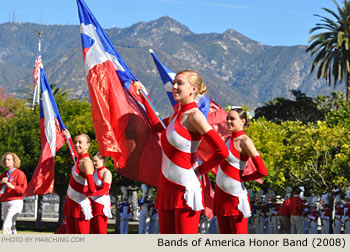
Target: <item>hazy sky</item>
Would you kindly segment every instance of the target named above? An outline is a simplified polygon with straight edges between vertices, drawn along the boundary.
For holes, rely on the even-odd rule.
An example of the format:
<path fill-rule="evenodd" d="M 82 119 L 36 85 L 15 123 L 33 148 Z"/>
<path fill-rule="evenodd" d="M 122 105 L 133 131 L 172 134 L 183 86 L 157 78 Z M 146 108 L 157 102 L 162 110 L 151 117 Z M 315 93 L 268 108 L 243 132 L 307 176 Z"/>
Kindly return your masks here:
<path fill-rule="evenodd" d="M 195 33 L 209 33 L 213 32 L 222 33 L 228 29 L 233 29 L 246 36 L 267 45 L 308 45 L 309 31 L 320 19 L 313 14 L 328 15 L 322 8 L 337 9 L 332 0 L 123 0 L 85 0 L 91 10 L 101 25 L 105 28 L 117 27 L 124 28 L 141 21 L 151 21 L 167 15 L 182 23 Z M 29 22 L 43 24 L 80 24 L 77 12 L 76 0 L 0 0 L 0 23 L 11 21 Z M 341 4 L 341 0 L 336 1 Z"/>

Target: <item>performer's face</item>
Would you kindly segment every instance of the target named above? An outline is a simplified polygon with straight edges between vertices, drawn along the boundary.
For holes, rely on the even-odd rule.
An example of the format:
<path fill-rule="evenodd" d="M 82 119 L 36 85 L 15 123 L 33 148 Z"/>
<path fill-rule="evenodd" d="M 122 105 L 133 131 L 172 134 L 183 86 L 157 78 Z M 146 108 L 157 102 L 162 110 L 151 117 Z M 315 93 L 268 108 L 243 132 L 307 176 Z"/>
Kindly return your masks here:
<path fill-rule="evenodd" d="M 195 86 L 191 85 L 188 78 L 190 76 L 187 74 L 179 74 L 175 76 L 174 82 L 172 88 L 173 95 L 175 100 L 180 102 L 184 104 L 194 101 L 196 97 L 197 86 Z"/>
<path fill-rule="evenodd" d="M 227 117 L 227 124 L 228 130 L 232 132 L 236 132 L 242 130 L 243 130 L 245 120 L 240 118 L 238 113 L 234 110 L 232 110 L 228 112 Z"/>
<path fill-rule="evenodd" d="M 13 156 L 10 154 L 8 154 L 7 156 L 6 154 L 5 161 L 4 160 L 6 168 L 8 168 L 10 171 L 13 167 L 14 169 L 14 163 Z"/>
<path fill-rule="evenodd" d="M 93 163 L 95 168 L 99 168 L 103 166 L 104 164 L 103 159 L 101 159 L 97 156 L 94 156 L 92 159 Z"/>
<path fill-rule="evenodd" d="M 90 143 L 88 143 L 87 139 L 84 135 L 80 135 L 75 138 L 75 148 L 78 154 L 88 153 L 88 149 L 90 145 Z"/>

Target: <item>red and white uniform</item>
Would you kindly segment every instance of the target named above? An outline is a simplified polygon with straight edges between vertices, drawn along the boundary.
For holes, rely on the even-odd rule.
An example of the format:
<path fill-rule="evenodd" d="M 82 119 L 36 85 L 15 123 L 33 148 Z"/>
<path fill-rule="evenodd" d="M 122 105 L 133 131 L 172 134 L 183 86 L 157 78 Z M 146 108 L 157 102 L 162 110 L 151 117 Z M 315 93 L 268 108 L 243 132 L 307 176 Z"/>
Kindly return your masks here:
<path fill-rule="evenodd" d="M 234 144 L 234 138 L 245 134 L 244 131 L 240 131 L 234 133 L 230 139 L 226 143 L 229 150 L 229 157 L 220 164 L 216 177 L 215 196 L 215 212 L 217 216 L 237 216 L 241 215 L 243 218 L 247 218 L 251 216 L 251 212 L 250 203 L 247 191 L 242 180 L 242 174 L 244 169 L 245 169 L 248 157 L 243 155 L 235 149 Z"/>
<path fill-rule="evenodd" d="M 202 136 L 197 133 L 191 133 L 181 125 L 180 120 L 182 113 L 197 106 L 193 103 L 192 103 L 181 106 L 178 114 L 174 116 L 173 120 L 169 124 L 165 131 L 163 131 L 161 138 L 162 150 L 163 150 L 161 175 L 160 176 L 156 206 L 159 209 L 169 209 L 189 207 L 195 211 L 203 210 L 203 195 L 201 185 L 192 167 L 196 161 L 195 154 L 198 147 L 201 141 Z M 193 104 L 195 106 L 186 106 Z"/>
<path fill-rule="evenodd" d="M 71 170 L 71 174 L 65 203 L 64 208 L 64 214 L 67 218 L 67 223 L 69 230 L 71 222 L 68 219 L 73 218 L 81 220 L 89 220 L 93 217 L 92 212 L 91 204 L 89 199 L 87 195 L 88 187 L 88 183 L 86 178 L 84 174 L 79 170 L 80 160 L 81 159 L 90 155 L 86 153 L 80 156 L 78 161 L 74 165 Z M 89 226 L 89 223 L 85 224 Z M 71 232 L 68 230 L 69 233 Z"/>
<path fill-rule="evenodd" d="M 309 234 L 317 234 L 318 232 L 318 222 L 319 212 L 315 209 L 313 209 L 309 215 L 308 217 L 310 222 L 310 225 Z"/>
<path fill-rule="evenodd" d="M 322 234 L 329 234 L 330 232 L 330 213 L 331 215 L 330 209 L 331 208 L 327 207 L 323 210 L 325 211 L 322 211 L 321 215 L 322 223 Z"/>
<path fill-rule="evenodd" d="M 107 232 L 108 218 L 112 218 L 111 207 L 111 201 L 109 193 L 109 185 L 108 190 L 102 195 L 94 196 L 90 196 L 93 217 L 90 225 L 92 235 L 93 234 L 106 234 Z M 104 184 L 103 179 L 100 175 L 101 170 L 107 168 L 103 167 L 96 169 L 93 174 L 95 186 L 96 190 L 99 191 L 103 189 Z"/>
<path fill-rule="evenodd" d="M 242 130 L 233 133 L 230 139 L 226 142 L 227 149 L 230 151 L 228 156 L 220 165 L 216 177 L 214 213 L 216 213 L 221 233 L 234 233 L 247 234 L 247 224 L 248 220 L 247 218 L 251 216 L 251 208 L 247 190 L 246 190 L 243 182 L 263 177 L 267 174 L 266 169 L 260 157 L 261 156 L 253 157 L 253 161 L 257 166 L 257 171 L 243 178 L 243 172 L 246 166 L 249 157 L 242 154 L 234 147 L 234 139 L 246 133 Z M 255 161 L 259 159 L 259 164 Z"/>
<path fill-rule="evenodd" d="M 162 151 L 163 151 L 161 172 L 158 183 L 158 191 L 156 201 L 156 208 L 159 209 L 160 229 L 161 233 L 173 232 L 169 230 L 164 230 L 162 224 L 166 226 L 171 225 L 163 223 L 168 219 L 174 218 L 163 214 L 170 211 L 161 211 L 163 210 L 186 209 L 189 211 L 195 211 L 197 215 L 193 221 L 193 225 L 198 227 L 200 211 L 204 209 L 202 188 L 200 182 L 192 168 L 196 161 L 195 154 L 198 147 L 201 141 L 202 136 L 197 133 L 193 133 L 189 131 L 181 125 L 180 119 L 183 112 L 191 109 L 197 106 L 194 102 L 185 105 L 181 105 L 179 109 L 174 115 L 172 120 L 167 127 L 162 133 L 161 137 Z M 177 226 L 191 225 L 189 218 Z M 181 230 L 177 230 L 176 233 L 181 232 Z M 180 219 L 176 217 L 174 219 Z"/>
<path fill-rule="evenodd" d="M 109 193 L 109 189 L 104 195 L 96 196 L 90 196 L 91 203 L 92 207 L 93 216 L 102 215 L 107 217 L 108 218 L 112 218 L 111 207 L 111 201 Z M 102 189 L 103 187 L 103 183 L 104 183 L 101 176 L 100 177 L 99 170 L 106 169 L 104 166 L 95 170 L 93 175 L 96 188 L 97 191 Z"/>
<path fill-rule="evenodd" d="M 335 209 L 334 220 L 334 234 L 341 234 L 342 220 L 342 218 L 344 213 L 343 209 L 344 210 L 342 206 L 338 205 L 338 207 L 337 205 Z"/>
<path fill-rule="evenodd" d="M 192 102 L 184 105 L 179 105 L 179 109 L 175 111 L 171 121 L 165 130 L 159 128 L 160 124 L 158 118 L 151 111 L 150 106 L 145 103 L 146 110 L 152 125 L 153 130 L 162 132 L 161 138 L 162 152 L 162 167 L 158 182 L 158 191 L 156 201 L 156 207 L 158 210 L 160 233 L 181 233 L 197 234 L 200 214 L 204 207 L 204 197 L 201 184 L 193 168 L 196 161 L 195 154 L 202 138 L 202 134 L 191 132 L 182 125 L 180 120 L 183 112 L 190 110 L 194 108 L 198 108 L 196 103 Z M 203 134 L 203 136 L 215 150 L 209 159 L 196 168 L 199 174 L 203 174 L 220 164 L 228 155 L 227 148 L 218 133 L 213 129 Z"/>

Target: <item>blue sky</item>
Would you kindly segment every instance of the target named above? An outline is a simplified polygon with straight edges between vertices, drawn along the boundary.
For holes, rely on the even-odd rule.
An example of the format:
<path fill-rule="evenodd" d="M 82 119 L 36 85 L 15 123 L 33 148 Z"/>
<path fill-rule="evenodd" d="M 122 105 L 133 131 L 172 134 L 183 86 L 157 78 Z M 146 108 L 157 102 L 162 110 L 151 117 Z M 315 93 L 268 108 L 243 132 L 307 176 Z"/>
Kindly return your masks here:
<path fill-rule="evenodd" d="M 124 28 L 141 21 L 150 21 L 168 15 L 186 26 L 195 33 L 209 33 L 213 32 L 222 33 L 228 29 L 233 29 L 246 36 L 267 45 L 308 45 L 309 31 L 319 20 L 314 14 L 328 16 L 323 7 L 335 10 L 335 5 L 332 0 L 123 0 L 85 0 L 97 19 L 104 28 L 118 27 Z M 2 0 L 0 11 L 0 24 L 11 20 L 44 24 L 79 24 L 77 11 L 76 0 Z M 341 4 L 341 0 L 336 1 Z"/>

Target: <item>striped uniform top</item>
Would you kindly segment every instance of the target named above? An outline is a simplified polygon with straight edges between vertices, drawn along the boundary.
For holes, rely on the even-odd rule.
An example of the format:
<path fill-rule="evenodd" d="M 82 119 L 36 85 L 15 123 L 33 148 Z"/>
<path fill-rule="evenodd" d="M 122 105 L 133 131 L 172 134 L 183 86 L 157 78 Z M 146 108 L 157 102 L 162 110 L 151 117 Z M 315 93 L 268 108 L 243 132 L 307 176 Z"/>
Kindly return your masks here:
<path fill-rule="evenodd" d="M 226 193 L 234 197 L 237 197 L 239 202 L 237 207 L 240 212 L 242 212 L 245 218 L 251 216 L 251 212 L 248 194 L 241 177 L 243 172 L 245 168 L 249 157 L 242 154 L 234 148 L 234 139 L 237 137 L 245 134 L 244 130 L 233 133 L 232 137 L 230 137 L 226 143 L 229 151 L 229 155 L 220 165 L 217 173 L 216 180 L 216 186 Z"/>
<path fill-rule="evenodd" d="M 203 204 L 203 195 L 200 182 L 195 173 L 193 167 L 196 160 L 195 154 L 200 143 L 202 136 L 198 133 L 194 133 L 189 131 L 181 125 L 180 119 L 183 112 L 191 109 L 197 107 L 196 103 L 194 102 L 185 105 L 181 105 L 179 111 L 176 112 L 168 126 L 163 132 L 161 136 L 162 152 L 162 160 L 161 175 L 159 180 L 157 200 L 157 208 L 164 209 L 182 207 L 180 202 L 174 202 L 185 200 L 185 205 L 196 211 L 204 209 Z M 184 189 L 181 193 L 181 188 Z"/>
<path fill-rule="evenodd" d="M 81 159 L 90 155 L 87 153 L 85 153 L 80 156 L 78 161 L 74 165 L 71 170 L 71 174 L 68 187 L 67 194 L 67 198 L 72 201 L 70 206 L 65 204 L 65 214 L 70 212 L 76 215 L 76 212 L 80 212 L 78 208 L 80 208 L 84 215 L 86 220 L 92 219 L 92 211 L 90 201 L 86 193 L 88 190 L 88 184 L 84 174 L 79 170 L 80 160 Z M 65 216 L 73 216 L 69 214 Z M 74 216 L 72 217 L 78 217 Z"/>
<path fill-rule="evenodd" d="M 109 194 L 109 190 L 107 194 L 99 196 L 90 196 L 92 208 L 93 215 L 95 216 L 99 215 L 103 215 L 109 218 L 112 218 L 111 207 L 111 200 Z M 95 170 L 93 175 L 96 188 L 96 190 L 98 190 L 102 189 L 103 185 L 103 178 L 100 176 L 99 171 L 106 168 L 104 166 Z"/>

